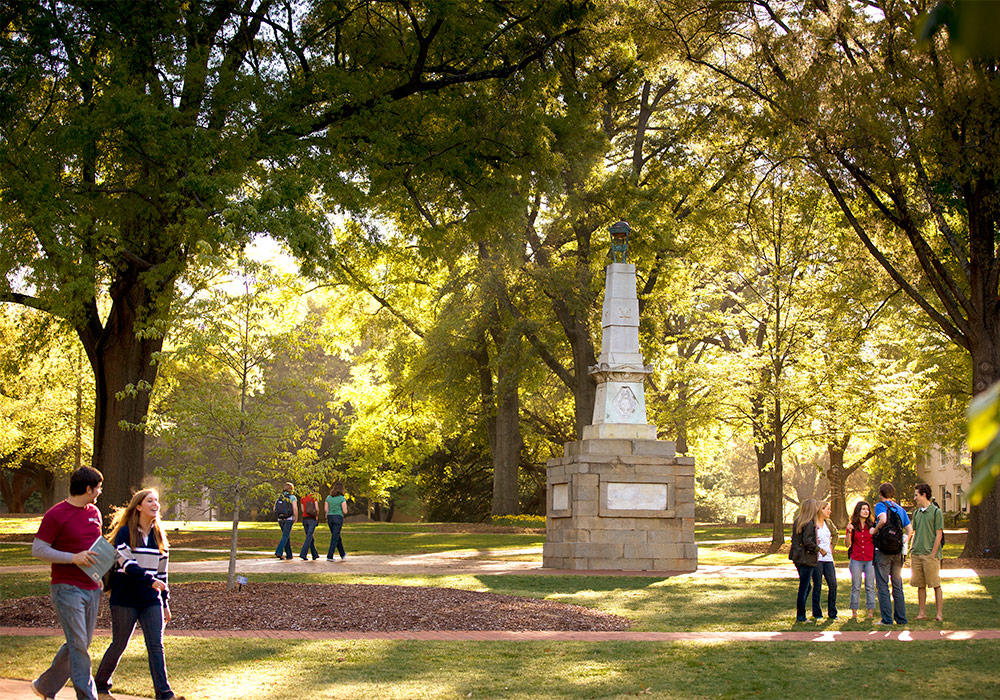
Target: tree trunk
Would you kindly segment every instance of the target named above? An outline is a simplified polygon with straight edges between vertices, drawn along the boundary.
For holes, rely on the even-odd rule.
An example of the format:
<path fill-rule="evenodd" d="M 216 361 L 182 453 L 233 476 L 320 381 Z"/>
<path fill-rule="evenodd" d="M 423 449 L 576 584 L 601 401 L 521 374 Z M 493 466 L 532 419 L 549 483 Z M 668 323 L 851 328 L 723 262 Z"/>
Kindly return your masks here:
<path fill-rule="evenodd" d="M 970 506 L 968 534 L 962 554 L 962 558 L 1000 558 L 1000 483 L 985 496 L 979 505 Z M 998 356 L 997 329 L 990 329 L 995 331 L 987 335 L 984 331 L 982 342 L 974 342 L 970 348 L 973 368 L 973 386 L 975 395 L 982 392 L 998 379 L 998 370 L 1000 363 Z M 974 476 L 980 467 L 979 452 L 972 455 L 972 471 Z"/>
<path fill-rule="evenodd" d="M 751 403 L 752 418 L 751 418 L 758 472 L 760 511 L 760 524 L 781 522 L 781 499 L 775 500 L 774 468 L 775 444 L 773 431 L 774 421 L 770 408 L 766 406 L 766 397 L 759 393 L 753 396 Z M 770 373 L 762 371 L 761 380 L 766 384 L 770 379 Z"/>
<path fill-rule="evenodd" d="M 25 459 L 17 469 L 4 468 L 0 477 L 0 491 L 10 513 L 24 513 L 26 500 L 36 491 L 42 491 L 43 505 L 48 471 L 44 466 Z"/>
<path fill-rule="evenodd" d="M 78 328 L 78 333 L 86 351 L 94 373 L 96 386 L 94 440 L 92 466 L 104 474 L 103 494 L 97 505 L 106 519 L 113 507 L 127 504 L 133 493 L 144 485 L 145 425 L 149 406 L 150 392 L 157 375 L 158 365 L 153 362 L 154 355 L 162 349 L 162 337 L 138 337 L 138 312 L 150 308 L 152 296 L 149 291 L 138 279 L 138 272 L 133 270 L 131 282 L 119 280 L 112 288 L 113 304 L 107 321 L 102 328 L 95 306 L 86 325 Z"/>
<path fill-rule="evenodd" d="M 782 409 L 780 397 L 776 395 L 774 401 L 773 431 L 774 441 L 774 457 L 772 475 L 772 496 L 775 506 L 772 523 L 772 539 L 771 546 L 774 551 L 784 543 L 783 500 L 783 468 Z"/>
<path fill-rule="evenodd" d="M 231 591 L 235 589 L 236 563 L 236 556 L 238 544 L 238 531 L 240 519 L 241 497 L 240 489 L 238 487 L 235 494 L 232 518 L 232 523 L 229 564 L 228 565 L 227 590 Z"/>
<path fill-rule="evenodd" d="M 42 475 L 42 479 L 39 486 L 43 511 L 46 511 L 54 505 L 56 501 L 55 495 L 56 479 L 54 473 L 50 470 L 45 470 Z"/>
<path fill-rule="evenodd" d="M 592 423 L 593 417 L 594 402 L 596 397 L 596 381 L 590 373 L 590 368 L 597 363 L 596 353 L 589 326 L 584 319 L 575 316 L 572 331 L 569 335 L 573 356 L 573 377 L 574 381 L 573 392 L 577 435 L 578 439 L 582 435 L 583 427 Z"/>
<path fill-rule="evenodd" d="M 776 503 L 774 497 L 775 490 L 774 485 L 774 479 L 775 475 L 773 465 L 773 442 L 765 445 L 764 449 L 756 448 L 758 472 L 760 508 L 760 524 L 771 524 L 780 519 L 777 515 L 780 510 L 780 504 Z"/>
<path fill-rule="evenodd" d="M 844 467 L 844 456 L 850 437 L 848 436 L 839 444 L 828 444 L 829 467 L 825 475 L 829 483 L 832 518 L 837 527 L 843 531 L 847 524 L 849 515 L 847 511 L 846 496 L 846 481 L 849 474 Z"/>
<path fill-rule="evenodd" d="M 515 515 L 520 513 L 519 503 L 518 471 L 523 443 L 519 425 L 518 369 L 505 363 L 498 363 L 497 403 L 491 442 L 491 449 L 494 473 L 493 486 L 492 515 Z"/>

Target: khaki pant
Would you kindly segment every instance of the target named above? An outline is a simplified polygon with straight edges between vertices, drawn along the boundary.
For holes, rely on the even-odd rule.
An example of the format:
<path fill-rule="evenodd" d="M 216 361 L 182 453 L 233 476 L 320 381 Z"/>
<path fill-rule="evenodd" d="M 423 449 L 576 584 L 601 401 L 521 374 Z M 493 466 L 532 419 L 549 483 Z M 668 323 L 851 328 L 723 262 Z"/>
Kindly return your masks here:
<path fill-rule="evenodd" d="M 940 561 L 936 556 L 928 555 L 911 555 L 911 586 L 921 588 L 926 587 L 933 588 L 937 588 L 941 586 L 940 577 Z"/>

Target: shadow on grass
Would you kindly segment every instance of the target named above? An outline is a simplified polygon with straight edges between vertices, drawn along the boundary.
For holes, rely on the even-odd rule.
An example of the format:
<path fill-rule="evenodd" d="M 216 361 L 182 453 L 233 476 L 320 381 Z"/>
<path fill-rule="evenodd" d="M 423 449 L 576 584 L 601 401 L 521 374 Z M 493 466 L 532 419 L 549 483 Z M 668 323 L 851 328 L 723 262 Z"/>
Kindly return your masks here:
<path fill-rule="evenodd" d="M 875 695 L 881 698 L 1000 697 L 1000 678 L 993 669 L 1000 642 L 910 642 L 810 644 L 776 643 L 669 644 L 657 643 L 494 642 L 458 643 L 443 642 L 219 640 L 167 638 L 166 658 L 175 690 L 193 699 L 226 698 L 289 700 L 304 697 L 423 698 L 429 700 L 449 698 L 563 699 L 650 696 L 663 698 L 750 697 L 833 698 Z M 21 667 L 23 678 L 43 669 L 58 645 L 55 639 L 4 638 L 4 668 Z M 115 676 L 117 691 L 149 696 L 151 687 L 142 644 L 134 642 Z M 96 639 L 92 650 L 100 654 L 108 641 L 106 637 Z M 865 669 L 878 669 L 878 673 L 857 673 Z"/>

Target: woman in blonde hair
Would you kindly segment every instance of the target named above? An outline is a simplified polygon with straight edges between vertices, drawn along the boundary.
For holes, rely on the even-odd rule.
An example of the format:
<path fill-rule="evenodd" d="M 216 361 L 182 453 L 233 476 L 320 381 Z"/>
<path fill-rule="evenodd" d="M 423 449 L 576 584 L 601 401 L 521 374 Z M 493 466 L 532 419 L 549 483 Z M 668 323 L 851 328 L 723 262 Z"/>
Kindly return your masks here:
<path fill-rule="evenodd" d="M 825 501 L 820 501 L 815 518 L 815 529 L 818 555 L 816 567 L 813 572 L 813 583 L 812 598 L 813 618 L 822 619 L 821 600 L 821 590 L 824 577 L 827 584 L 827 610 L 829 619 L 835 619 L 839 616 L 836 605 L 837 593 L 836 573 L 833 554 L 839 537 L 839 533 L 831 518 L 831 505 Z"/>
<path fill-rule="evenodd" d="M 95 679 L 99 700 L 113 700 L 111 694 L 112 676 L 138 622 L 142 628 L 147 651 L 148 661 L 157 700 L 185 700 L 173 693 L 167 679 L 163 646 L 163 629 L 171 617 L 168 600 L 169 594 L 167 583 L 168 541 L 159 517 L 160 505 L 157 492 L 151 488 L 136 492 L 126 507 L 116 509 L 108 539 L 116 546 L 118 557 L 111 578 L 110 608 L 112 623 L 112 642 L 103 657 Z"/>
<path fill-rule="evenodd" d="M 794 522 L 789 557 L 795 564 L 798 572 L 799 580 L 798 592 L 796 605 L 797 621 L 802 622 L 806 621 L 805 605 L 811 589 L 813 576 L 818 562 L 818 552 L 816 536 L 816 519 L 819 508 L 819 502 L 813 499 L 806 499 L 801 505 Z"/>

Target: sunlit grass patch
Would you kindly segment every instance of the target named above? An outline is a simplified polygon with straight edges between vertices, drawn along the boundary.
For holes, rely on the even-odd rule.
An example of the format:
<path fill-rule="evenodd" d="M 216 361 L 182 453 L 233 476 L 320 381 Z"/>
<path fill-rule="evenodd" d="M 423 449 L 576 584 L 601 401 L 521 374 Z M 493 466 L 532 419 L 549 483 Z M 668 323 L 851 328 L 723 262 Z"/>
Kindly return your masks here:
<path fill-rule="evenodd" d="M 639 697 L 674 698 L 829 698 L 869 696 L 889 699 L 938 698 L 983 698 L 1000 696 L 1000 677 L 994 671 L 1000 642 L 781 643 L 722 643 L 440 642 L 261 640 L 166 638 L 167 664 L 174 690 L 194 700 L 215 700 L 238 697 L 242 700 L 297 700 L 302 697 L 449 700 L 464 698 L 503 698 L 507 700 L 619 699 Z M 29 679 L 46 667 L 61 641 L 55 638 L 6 638 L 0 640 L 4 650 L 0 671 L 6 677 Z M 141 643 L 134 640 L 115 676 L 115 691 L 150 697 L 152 689 Z M 101 636 L 91 648 L 92 654 L 101 654 L 109 639 Z"/>

